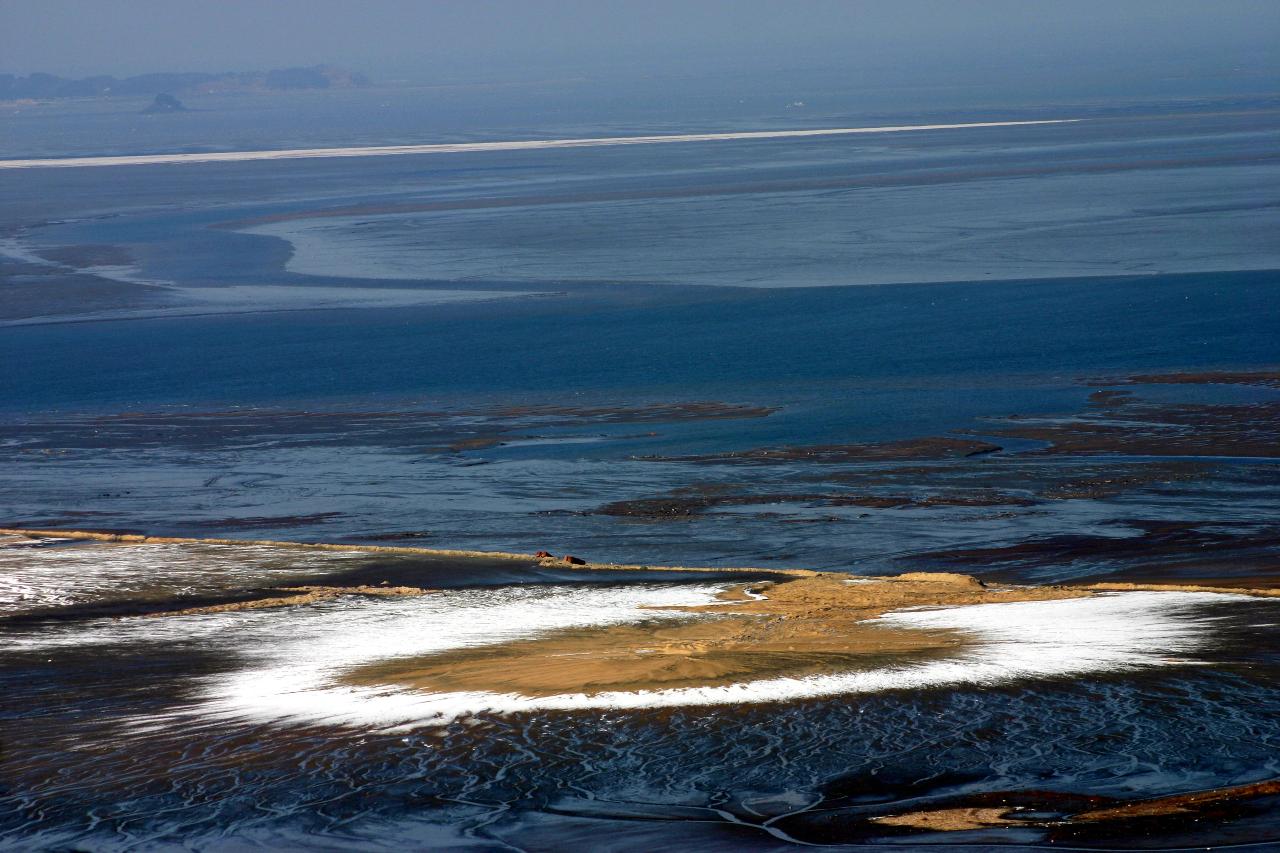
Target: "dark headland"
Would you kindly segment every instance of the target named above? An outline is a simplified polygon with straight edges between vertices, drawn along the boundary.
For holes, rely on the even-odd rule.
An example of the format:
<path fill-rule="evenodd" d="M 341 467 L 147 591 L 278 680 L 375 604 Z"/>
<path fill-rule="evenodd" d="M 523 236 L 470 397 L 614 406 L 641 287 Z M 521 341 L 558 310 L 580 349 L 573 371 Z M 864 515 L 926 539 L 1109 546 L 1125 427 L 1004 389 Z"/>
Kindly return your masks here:
<path fill-rule="evenodd" d="M 157 95 L 151 104 L 141 111 L 145 114 L 160 114 L 182 112 L 188 112 L 189 110 L 182 102 L 172 95 L 163 93 Z"/>

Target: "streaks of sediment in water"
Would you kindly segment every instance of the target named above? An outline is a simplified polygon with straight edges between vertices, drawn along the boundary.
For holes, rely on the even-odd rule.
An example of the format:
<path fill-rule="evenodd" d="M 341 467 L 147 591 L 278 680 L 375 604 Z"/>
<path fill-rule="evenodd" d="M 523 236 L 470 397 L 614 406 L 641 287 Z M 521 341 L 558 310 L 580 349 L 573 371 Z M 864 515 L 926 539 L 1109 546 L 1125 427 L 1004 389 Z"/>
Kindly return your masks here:
<path fill-rule="evenodd" d="M 220 549 L 216 547 L 195 548 L 174 544 L 152 544 L 132 546 L 102 546 L 93 548 L 51 547 L 35 549 L 0 549 L 0 571 L 7 581 L 0 591 L 0 618 L 36 609 L 98 603 L 141 596 L 168 596 L 181 593 L 214 593 L 241 585 L 273 583 L 276 579 L 337 568 L 367 555 L 357 552 L 282 551 L 277 548 L 253 546 Z"/>
<path fill-rule="evenodd" d="M 1074 123 L 1081 119 L 1037 120 L 817 129 L 583 138 L 543 140 L 521 140 L 388 146 L 214 152 L 0 160 L 0 169 L 17 169 L 180 164 L 264 160 L 388 156 L 415 154 L 439 154 L 677 143 L 777 139 L 960 129 L 969 129 Z"/>

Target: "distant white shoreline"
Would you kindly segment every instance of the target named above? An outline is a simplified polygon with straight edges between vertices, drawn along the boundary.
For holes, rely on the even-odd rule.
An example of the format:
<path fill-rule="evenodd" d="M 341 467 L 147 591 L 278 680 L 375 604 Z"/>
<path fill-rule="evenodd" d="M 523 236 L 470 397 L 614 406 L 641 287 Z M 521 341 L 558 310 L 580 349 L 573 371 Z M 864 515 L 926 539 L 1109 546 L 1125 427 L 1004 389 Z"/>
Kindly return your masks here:
<path fill-rule="evenodd" d="M 791 130 L 538 140 L 526 140 L 387 146 L 187 153 L 58 158 L 0 160 L 0 169 L 30 169 L 144 165 L 162 165 L 288 159 L 310 159 L 459 153 L 697 142 L 794 138 L 941 130 L 1045 125 L 1078 122 L 1082 119 L 1038 120 Z"/>

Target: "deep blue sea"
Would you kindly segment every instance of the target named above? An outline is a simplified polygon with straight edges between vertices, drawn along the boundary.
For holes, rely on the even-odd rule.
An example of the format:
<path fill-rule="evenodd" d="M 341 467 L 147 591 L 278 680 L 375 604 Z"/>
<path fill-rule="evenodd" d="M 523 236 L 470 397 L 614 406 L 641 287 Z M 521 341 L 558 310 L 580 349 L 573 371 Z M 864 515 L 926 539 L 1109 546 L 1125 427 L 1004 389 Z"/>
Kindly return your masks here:
<path fill-rule="evenodd" d="M 73 408 L 87 411 L 172 406 L 282 406 L 318 401 L 351 404 L 388 398 L 448 403 L 487 399 L 521 401 L 693 398 L 771 403 L 823 400 L 840 407 L 841 395 L 860 391 L 882 396 L 903 390 L 929 397 L 964 391 L 965 400 L 950 398 L 914 428 L 906 411 L 841 412 L 851 441 L 937 428 L 940 415 L 960 420 L 1009 408 L 1000 396 L 1121 372 L 1229 368 L 1280 362 L 1276 274 L 1269 272 L 1228 272 L 1015 282 L 712 291 L 666 299 L 651 290 L 638 297 L 519 298 L 469 305 L 69 324 L 10 328 L 0 342 L 6 363 L 19 368 L 5 376 L 3 406 L 13 414 Z"/>

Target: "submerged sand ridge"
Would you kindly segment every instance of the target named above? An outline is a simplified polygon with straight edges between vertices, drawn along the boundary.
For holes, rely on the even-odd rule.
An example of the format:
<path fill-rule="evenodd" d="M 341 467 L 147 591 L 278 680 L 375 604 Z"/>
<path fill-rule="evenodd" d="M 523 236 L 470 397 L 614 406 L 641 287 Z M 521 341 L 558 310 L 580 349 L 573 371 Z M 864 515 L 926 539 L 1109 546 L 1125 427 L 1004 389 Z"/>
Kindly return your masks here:
<path fill-rule="evenodd" d="M 542 697 L 563 694 L 723 686 L 766 677 L 799 677 L 862 670 L 957 653 L 968 641 L 959 632 L 886 627 L 868 621 L 889 611 L 912 607 L 934 607 L 1078 598 L 1091 594 L 1086 590 L 1057 587 L 987 587 L 971 576 L 943 573 L 916 573 L 887 578 L 862 578 L 838 572 L 734 586 L 721 594 L 719 604 L 661 608 L 665 618 L 674 610 L 689 613 L 689 620 L 673 623 L 667 618 L 629 624 L 562 630 L 536 638 L 373 664 L 348 673 L 347 682 L 364 686 L 392 684 L 430 693 L 476 691 Z"/>

